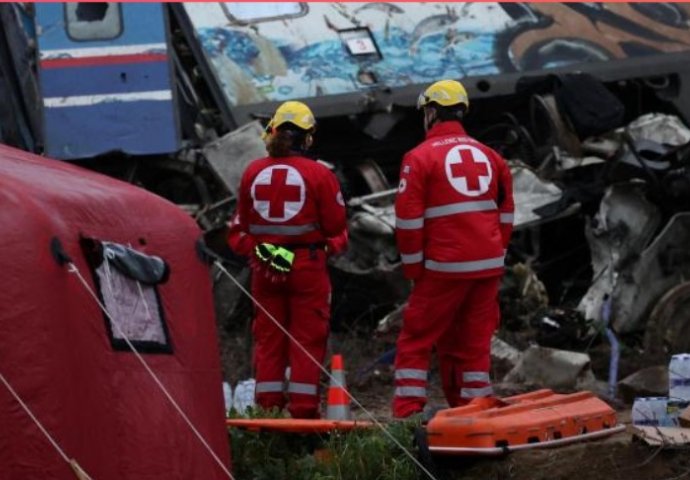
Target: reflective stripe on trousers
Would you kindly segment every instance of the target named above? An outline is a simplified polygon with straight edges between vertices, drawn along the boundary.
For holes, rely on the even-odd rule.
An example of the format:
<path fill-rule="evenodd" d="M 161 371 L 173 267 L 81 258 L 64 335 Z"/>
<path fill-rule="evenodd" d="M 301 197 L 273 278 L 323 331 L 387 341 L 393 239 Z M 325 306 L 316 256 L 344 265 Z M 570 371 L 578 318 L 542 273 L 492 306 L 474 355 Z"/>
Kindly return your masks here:
<path fill-rule="evenodd" d="M 426 381 L 428 373 L 426 370 L 420 369 L 404 368 L 402 369 L 397 369 L 395 372 L 395 380 L 419 380 Z"/>
<path fill-rule="evenodd" d="M 403 264 L 412 264 L 421 262 L 423 259 L 423 253 L 424 252 L 420 251 L 415 253 L 409 254 L 400 254 L 401 260 Z"/>
<path fill-rule="evenodd" d="M 428 374 L 427 370 L 410 368 L 400 368 L 395 371 L 395 378 L 396 384 L 401 381 L 414 381 L 426 383 Z M 400 397 L 426 397 L 426 389 L 424 386 L 404 385 L 397 385 L 395 391 L 395 396 Z"/>
<path fill-rule="evenodd" d="M 470 272 L 476 272 L 484 270 L 489 270 L 502 267 L 504 266 L 504 256 L 474 261 L 458 262 L 443 262 L 427 259 L 425 262 L 425 267 L 430 270 L 441 272 L 461 272 L 465 273 Z"/>
<path fill-rule="evenodd" d="M 467 371 L 469 372 L 463 372 L 463 382 L 477 382 L 490 383 L 490 378 L 489 373 L 485 372 L 473 372 Z"/>
<path fill-rule="evenodd" d="M 403 386 L 399 386 L 395 388 L 395 396 L 400 397 L 426 397 L 426 387 Z"/>
<path fill-rule="evenodd" d="M 485 387 L 477 388 L 462 388 L 460 392 L 460 396 L 465 399 L 471 399 L 481 397 L 485 397 L 489 396 L 493 394 L 493 389 L 490 385 Z"/>
<path fill-rule="evenodd" d="M 255 391 L 257 394 L 264 393 L 283 393 L 283 382 L 257 382 L 256 384 Z"/>
<path fill-rule="evenodd" d="M 288 386 L 288 393 L 302 394 L 309 395 L 317 395 L 317 385 L 311 384 L 294 382 L 290 382 Z"/>

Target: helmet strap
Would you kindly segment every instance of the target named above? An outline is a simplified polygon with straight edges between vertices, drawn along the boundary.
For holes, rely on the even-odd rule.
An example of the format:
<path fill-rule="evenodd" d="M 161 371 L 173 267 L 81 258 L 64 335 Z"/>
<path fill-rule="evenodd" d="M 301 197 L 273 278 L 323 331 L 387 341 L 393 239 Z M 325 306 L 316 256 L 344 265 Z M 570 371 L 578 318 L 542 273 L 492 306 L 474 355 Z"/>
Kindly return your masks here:
<path fill-rule="evenodd" d="M 309 150 L 313 144 L 313 142 L 314 142 L 312 133 L 307 133 L 305 137 L 304 146 L 304 150 Z"/>
<path fill-rule="evenodd" d="M 438 117 L 436 109 L 432 107 L 428 106 L 424 108 L 424 128 L 427 132 L 437 121 Z"/>

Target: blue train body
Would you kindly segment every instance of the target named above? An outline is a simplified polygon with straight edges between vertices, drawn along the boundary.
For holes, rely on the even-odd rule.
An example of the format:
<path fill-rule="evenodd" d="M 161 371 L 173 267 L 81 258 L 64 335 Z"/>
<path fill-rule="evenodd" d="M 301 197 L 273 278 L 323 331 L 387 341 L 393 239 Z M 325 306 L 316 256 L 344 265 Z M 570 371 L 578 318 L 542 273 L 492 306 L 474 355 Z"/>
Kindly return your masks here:
<path fill-rule="evenodd" d="M 36 3 L 36 24 L 38 36 L 40 84 L 43 101 L 44 136 L 45 152 L 52 157 L 63 159 L 89 158 L 112 151 L 120 151 L 134 155 L 170 153 L 178 150 L 180 143 L 164 10 L 162 4 L 101 3 L 91 9 L 85 4 Z"/>

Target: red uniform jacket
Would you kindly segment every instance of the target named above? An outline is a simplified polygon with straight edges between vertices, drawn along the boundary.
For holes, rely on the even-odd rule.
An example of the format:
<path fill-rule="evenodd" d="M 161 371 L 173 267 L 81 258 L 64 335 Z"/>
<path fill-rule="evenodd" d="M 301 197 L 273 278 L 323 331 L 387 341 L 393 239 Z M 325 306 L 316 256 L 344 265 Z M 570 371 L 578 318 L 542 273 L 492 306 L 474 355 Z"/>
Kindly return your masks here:
<path fill-rule="evenodd" d="M 435 124 L 427 133 L 426 140 L 405 155 L 401 169 L 399 190 L 396 200 L 396 235 L 405 274 L 408 278 L 418 278 L 424 271 L 433 276 L 460 278 L 477 278 L 499 275 L 503 272 L 505 250 L 508 245 L 512 231 L 514 205 L 510 170 L 503 158 L 491 149 L 468 136 L 459 122 L 448 121 Z"/>
<path fill-rule="evenodd" d="M 343 250 L 347 243 L 346 212 L 339 184 L 334 174 L 323 165 L 305 157 L 294 156 L 279 158 L 267 157 L 253 161 L 246 169 L 241 180 L 237 213 L 230 225 L 229 244 L 237 254 L 250 255 L 255 244 L 263 242 L 286 245 L 320 243 L 328 244 L 331 250 Z"/>

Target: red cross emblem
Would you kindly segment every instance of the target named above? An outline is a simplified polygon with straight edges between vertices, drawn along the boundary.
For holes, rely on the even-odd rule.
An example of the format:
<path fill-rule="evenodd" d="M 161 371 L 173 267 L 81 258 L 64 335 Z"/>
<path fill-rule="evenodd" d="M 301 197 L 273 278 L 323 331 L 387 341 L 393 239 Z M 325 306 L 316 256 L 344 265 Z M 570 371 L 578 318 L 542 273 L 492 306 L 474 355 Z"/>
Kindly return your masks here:
<path fill-rule="evenodd" d="M 492 177 L 492 172 L 491 165 L 486 154 L 477 148 L 470 145 L 461 145 L 453 148 L 446 154 L 446 174 L 451 185 L 459 192 L 468 196 L 478 196 L 488 191 Z"/>
<path fill-rule="evenodd" d="M 254 208 L 264 219 L 275 221 L 285 221 L 295 216 L 301 209 L 304 203 L 304 180 L 295 168 L 285 165 L 276 165 L 264 169 L 257 176 L 252 185 L 252 196 L 254 200 Z"/>

